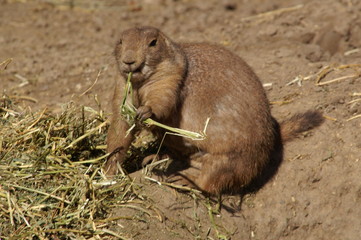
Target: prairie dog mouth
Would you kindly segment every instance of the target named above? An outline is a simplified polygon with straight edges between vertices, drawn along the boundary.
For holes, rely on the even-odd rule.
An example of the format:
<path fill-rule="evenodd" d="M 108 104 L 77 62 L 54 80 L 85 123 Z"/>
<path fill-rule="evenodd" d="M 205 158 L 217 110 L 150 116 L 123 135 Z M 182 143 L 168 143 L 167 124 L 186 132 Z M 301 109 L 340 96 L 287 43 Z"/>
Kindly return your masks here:
<path fill-rule="evenodd" d="M 124 73 L 129 74 L 131 71 L 134 74 L 141 74 L 144 67 L 144 64 L 142 64 L 136 68 L 128 66 L 125 67 L 124 72 Z"/>
<path fill-rule="evenodd" d="M 142 74 L 141 68 L 138 68 L 133 71 L 125 70 L 124 73 L 126 80 L 128 77 L 130 72 L 131 73 L 132 73 L 131 77 L 131 81 L 136 82 L 141 80 L 145 77 L 143 77 L 143 72 Z"/>

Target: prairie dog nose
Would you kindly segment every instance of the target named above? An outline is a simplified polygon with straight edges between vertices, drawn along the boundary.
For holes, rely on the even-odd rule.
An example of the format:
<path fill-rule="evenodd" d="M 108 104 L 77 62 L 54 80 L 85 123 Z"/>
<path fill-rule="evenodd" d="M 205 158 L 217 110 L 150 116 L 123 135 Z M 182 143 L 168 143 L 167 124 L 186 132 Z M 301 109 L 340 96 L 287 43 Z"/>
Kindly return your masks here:
<path fill-rule="evenodd" d="M 124 54 L 123 56 L 123 60 L 122 58 L 123 63 L 128 64 L 126 65 L 131 65 L 135 63 L 136 62 L 135 57 L 135 52 L 131 50 L 127 50 Z"/>

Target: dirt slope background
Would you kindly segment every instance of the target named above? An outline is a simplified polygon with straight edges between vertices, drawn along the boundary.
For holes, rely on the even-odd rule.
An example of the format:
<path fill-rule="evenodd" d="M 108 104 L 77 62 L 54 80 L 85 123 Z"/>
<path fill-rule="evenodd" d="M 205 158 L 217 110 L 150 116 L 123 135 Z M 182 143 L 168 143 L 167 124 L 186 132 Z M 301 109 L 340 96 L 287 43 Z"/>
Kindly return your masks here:
<path fill-rule="evenodd" d="M 107 112 L 112 90 L 112 84 L 117 75 L 112 54 L 114 45 L 120 32 L 129 27 L 140 25 L 152 25 L 160 28 L 176 41 L 206 41 L 222 44 L 242 57 L 251 65 L 265 85 L 274 116 L 281 120 L 294 113 L 317 108 L 328 118 L 321 127 L 286 145 L 284 160 L 276 176 L 255 194 L 247 195 L 239 211 L 233 213 L 223 210 L 214 220 L 218 225 L 217 229 L 209 217 L 207 207 L 197 205 L 192 198 L 155 185 L 143 190 L 159 208 L 165 218 L 164 222 L 148 216 L 142 223 L 123 220 L 114 225 L 114 231 L 125 233 L 131 239 L 199 239 L 228 237 L 234 239 L 361 239 L 361 100 L 361 66 L 361 20 L 361 2 L 357 0 L 275 0 L 207 1 L 195 0 L 85 1 L 81 0 L 65 1 L 14 1 L 0 0 L 0 62 L 11 58 L 12 62 L 0 74 L 0 92 L 17 98 L 24 107 L 29 106 L 35 111 L 46 107 L 54 113 L 60 112 L 64 103 L 74 101 L 80 104 L 92 105 L 96 97 Z M 237 197 L 232 197 L 224 202 L 232 202 L 237 203 Z M 116 210 L 113 215 L 121 214 L 121 210 Z M 322 85 L 314 84 L 319 79 Z"/>

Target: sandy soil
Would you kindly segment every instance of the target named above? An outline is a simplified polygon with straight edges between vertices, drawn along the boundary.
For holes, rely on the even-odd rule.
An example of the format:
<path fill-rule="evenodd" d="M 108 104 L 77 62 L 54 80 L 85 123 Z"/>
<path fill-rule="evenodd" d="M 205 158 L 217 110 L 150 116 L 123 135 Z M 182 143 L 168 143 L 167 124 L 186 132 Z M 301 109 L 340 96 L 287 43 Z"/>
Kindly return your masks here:
<path fill-rule="evenodd" d="M 360 66 L 350 67 L 350 64 L 360 64 L 361 50 L 361 2 L 357 0 L 275 0 L 271 1 L 255 0 L 203 1 L 199 0 L 85 1 L 12 1 L 0 0 L 0 62 L 12 57 L 12 61 L 0 75 L 0 92 L 17 97 L 20 104 L 39 110 L 45 107 L 54 112 L 60 112 L 63 104 L 72 101 L 93 106 L 95 97 L 107 111 L 113 82 L 117 76 L 112 53 L 118 34 L 126 28 L 138 25 L 150 25 L 159 27 L 176 41 L 206 41 L 222 44 L 242 57 L 252 66 L 263 82 L 272 85 L 266 87 L 274 116 L 281 120 L 292 114 L 310 109 L 319 109 L 327 118 L 326 122 L 319 128 L 286 145 L 283 162 L 276 176 L 257 192 L 246 196 L 239 211 L 239 197 L 235 196 L 225 199 L 224 205 L 237 211 L 232 211 L 225 209 L 213 219 L 209 217 L 209 208 L 213 203 L 203 205 L 190 195 L 180 194 L 169 188 L 153 185 L 140 190 L 157 208 L 158 214 L 141 216 L 136 210 L 115 210 L 114 216 L 125 214 L 137 216 L 141 221 L 122 220 L 114 224 L 113 231 L 121 232 L 133 239 L 199 239 L 228 237 L 234 239 L 341 239 L 348 240 L 361 239 L 361 116 L 361 101 L 352 101 L 361 98 L 353 93 L 361 93 Z M 336 68 L 326 75 L 322 82 L 345 76 L 353 76 L 320 86 L 315 84 L 317 73 L 327 66 Z M 289 85 L 298 76 L 300 80 Z"/>

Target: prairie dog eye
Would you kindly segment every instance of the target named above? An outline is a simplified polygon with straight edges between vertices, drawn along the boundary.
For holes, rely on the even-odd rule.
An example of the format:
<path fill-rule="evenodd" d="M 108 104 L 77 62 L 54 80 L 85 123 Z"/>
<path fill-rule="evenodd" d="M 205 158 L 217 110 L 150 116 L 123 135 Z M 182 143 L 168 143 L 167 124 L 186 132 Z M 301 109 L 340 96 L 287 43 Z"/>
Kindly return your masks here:
<path fill-rule="evenodd" d="M 151 41 L 149 45 L 151 47 L 152 47 L 156 46 L 157 42 L 157 39 L 155 39 Z"/>
<path fill-rule="evenodd" d="M 119 46 L 120 45 L 122 44 L 122 40 L 121 38 L 118 42 Z"/>

